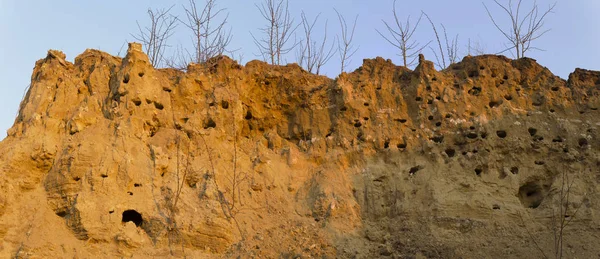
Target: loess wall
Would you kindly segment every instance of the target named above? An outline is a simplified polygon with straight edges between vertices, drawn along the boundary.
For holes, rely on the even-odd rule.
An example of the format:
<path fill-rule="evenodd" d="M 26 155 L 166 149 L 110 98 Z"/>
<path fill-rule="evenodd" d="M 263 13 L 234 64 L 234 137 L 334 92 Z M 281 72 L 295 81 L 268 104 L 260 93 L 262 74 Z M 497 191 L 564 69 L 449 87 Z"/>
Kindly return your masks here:
<path fill-rule="evenodd" d="M 593 258 L 600 256 L 599 238 L 600 128 L 600 72 L 577 69 L 565 81 L 531 59 L 512 60 L 494 55 L 468 57 L 440 72 L 422 57 L 414 72 L 380 58 L 365 60 L 361 68 L 333 79 L 308 73 L 296 65 L 274 66 L 255 60 L 243 66 L 226 57 L 218 57 L 203 65 L 191 64 L 186 71 L 153 68 L 138 44 L 131 44 L 124 59 L 89 49 L 69 63 L 60 51 L 48 51 L 48 56 L 36 63 L 29 88 L 13 126 L 0 144 L 0 257 L 35 258 L 159 257 L 356 258 L 538 258 L 554 256 L 556 226 L 563 222 L 562 245 L 564 257 Z"/>

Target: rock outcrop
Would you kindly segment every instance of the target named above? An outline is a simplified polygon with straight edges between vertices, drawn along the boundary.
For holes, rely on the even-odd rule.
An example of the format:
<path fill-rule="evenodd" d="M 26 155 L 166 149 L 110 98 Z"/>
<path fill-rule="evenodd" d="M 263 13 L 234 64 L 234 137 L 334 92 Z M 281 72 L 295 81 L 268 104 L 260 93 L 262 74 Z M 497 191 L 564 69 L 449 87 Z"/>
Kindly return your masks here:
<path fill-rule="evenodd" d="M 243 66 L 224 56 L 200 65 L 191 63 L 186 72 L 170 69 L 154 69 L 138 44 L 133 44 L 123 59 L 95 50 L 87 50 L 70 63 L 60 51 L 48 51 L 48 56 L 36 63 L 29 88 L 14 124 L 0 145 L 0 257 L 24 258 L 95 257 L 218 257 L 295 258 L 299 257 L 352 258 L 525 258 L 555 256 L 555 241 L 561 241 L 564 256 L 590 259 L 600 256 L 597 243 L 600 233 L 599 199 L 600 167 L 599 138 L 600 72 L 577 69 L 565 81 L 530 59 L 511 60 L 498 55 L 468 57 L 440 72 L 422 57 L 414 72 L 380 58 L 365 60 L 361 68 L 333 79 L 308 73 L 297 65 L 273 66 L 255 60 Z"/>

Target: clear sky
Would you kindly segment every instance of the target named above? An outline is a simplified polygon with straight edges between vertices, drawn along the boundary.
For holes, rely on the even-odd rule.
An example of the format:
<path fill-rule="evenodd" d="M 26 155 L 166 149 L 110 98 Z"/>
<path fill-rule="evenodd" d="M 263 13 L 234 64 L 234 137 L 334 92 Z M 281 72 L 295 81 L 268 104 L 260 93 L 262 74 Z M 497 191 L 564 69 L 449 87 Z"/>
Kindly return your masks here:
<path fill-rule="evenodd" d="M 124 42 L 133 40 L 131 33 L 137 32 L 136 20 L 143 25 L 147 20 L 147 8 L 166 8 L 174 4 L 173 15 L 183 15 L 182 6 L 187 0 L 168 1 L 148 0 L 108 0 L 98 1 L 64 0 L 45 1 L 39 0 L 0 0 L 0 111 L 0 139 L 6 137 L 6 130 L 11 127 L 18 111 L 19 104 L 29 83 L 32 70 L 36 60 L 44 58 L 48 49 L 62 50 L 70 61 L 87 48 L 99 49 L 115 55 L 125 52 Z M 536 42 L 536 46 L 546 51 L 533 51 L 527 54 L 564 79 L 577 67 L 600 71 L 600 0 L 558 0 L 553 13 L 547 17 L 546 27 L 552 30 Z M 350 21 L 355 15 L 359 15 L 354 44 L 360 48 L 348 66 L 348 70 L 353 70 L 361 65 L 362 59 L 380 56 L 391 59 L 397 64 L 402 64 L 397 51 L 377 34 L 376 29 L 384 29 L 381 19 L 392 21 L 391 9 L 393 0 L 289 0 L 290 13 L 299 21 L 300 12 L 304 11 L 309 18 L 321 13 L 322 23 L 328 18 L 330 38 L 339 31 L 334 7 Z M 398 0 L 398 14 L 403 19 L 409 15 L 416 18 L 423 9 L 437 23 L 444 23 L 450 35 L 459 35 L 461 57 L 467 53 L 466 48 L 468 38 L 482 45 L 487 53 L 495 53 L 503 49 L 506 41 L 490 21 L 480 0 Z M 258 52 L 249 32 L 259 33 L 257 29 L 265 24 L 260 14 L 254 5 L 262 0 L 218 0 L 219 5 L 229 12 L 229 23 L 233 33 L 231 48 L 239 49 L 244 56 L 243 63 L 259 58 L 253 54 Z M 423 19 L 415 35 L 415 40 L 426 43 L 434 38 L 433 32 L 427 21 Z M 171 39 L 171 45 L 188 44 L 189 37 L 183 26 L 179 26 L 177 32 Z M 339 69 L 339 59 L 335 56 L 324 68 L 325 74 L 335 78 Z M 508 22 L 492 0 L 483 0 L 498 18 L 500 24 L 506 26 Z M 543 9 L 555 1 L 538 0 L 538 5 Z M 423 51 L 427 59 L 435 60 L 429 49 Z M 529 8 L 532 1 L 525 0 L 525 8 Z M 286 61 L 295 62 L 294 56 L 290 55 Z M 498 0 L 504 4 L 508 0 Z M 316 29 L 321 30 L 322 24 Z"/>

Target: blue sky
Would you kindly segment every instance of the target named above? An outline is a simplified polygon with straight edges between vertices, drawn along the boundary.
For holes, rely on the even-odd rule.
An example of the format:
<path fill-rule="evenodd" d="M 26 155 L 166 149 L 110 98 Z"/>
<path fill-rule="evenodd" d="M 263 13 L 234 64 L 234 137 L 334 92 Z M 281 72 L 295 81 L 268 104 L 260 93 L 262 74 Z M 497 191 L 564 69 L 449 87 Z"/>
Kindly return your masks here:
<path fill-rule="evenodd" d="M 129 0 L 125 1 L 110 0 L 98 1 L 64 0 L 47 1 L 37 0 L 0 0 L 0 92 L 0 138 L 6 137 L 6 129 L 12 126 L 20 102 L 28 84 L 35 61 L 44 58 L 48 49 L 62 50 L 70 61 L 87 48 L 100 49 L 116 56 L 126 41 L 133 41 L 131 34 L 137 32 L 136 21 L 147 22 L 147 8 L 166 8 L 174 4 L 173 14 L 183 15 L 181 5 L 188 1 Z M 559 0 L 553 14 L 547 17 L 546 27 L 552 30 L 536 42 L 536 46 L 546 51 L 534 51 L 527 54 L 556 74 L 564 78 L 577 67 L 600 71 L 600 14 L 600 0 Z M 351 21 L 355 15 L 359 15 L 354 45 L 360 47 L 347 68 L 352 71 L 361 65 L 362 59 L 380 56 L 391 59 L 397 64 L 402 64 L 397 51 L 377 34 L 376 29 L 384 29 L 381 19 L 392 21 L 391 7 L 393 0 L 290 0 L 290 12 L 299 21 L 300 12 L 304 11 L 309 18 L 321 13 L 321 23 L 328 19 L 330 38 L 340 31 L 333 7 Z M 401 18 L 408 16 L 417 17 L 422 9 L 437 23 L 444 23 L 450 35 L 459 35 L 461 58 L 466 52 L 467 39 L 479 43 L 488 53 L 494 53 L 503 49 L 506 41 L 489 20 L 480 0 L 431 0 L 409 1 L 399 0 L 397 10 Z M 229 13 L 229 21 L 233 34 L 232 49 L 239 49 L 244 56 L 243 63 L 260 58 L 253 54 L 258 52 L 249 32 L 257 33 L 264 22 L 254 4 L 261 0 L 219 0 L 219 5 L 226 8 Z M 425 19 L 415 34 L 415 39 L 420 42 L 427 42 L 433 39 L 433 32 Z M 171 40 L 171 45 L 187 44 L 190 38 L 181 25 Z M 339 69 L 339 59 L 335 56 L 324 68 L 325 74 L 333 78 Z M 499 24 L 508 25 L 507 21 L 491 0 L 483 0 L 499 19 Z M 538 0 L 539 8 L 545 8 L 555 1 Z M 423 52 L 428 60 L 435 60 L 429 49 Z M 286 61 L 295 62 L 294 56 L 290 55 Z M 528 8 L 532 1 L 526 0 Z"/>

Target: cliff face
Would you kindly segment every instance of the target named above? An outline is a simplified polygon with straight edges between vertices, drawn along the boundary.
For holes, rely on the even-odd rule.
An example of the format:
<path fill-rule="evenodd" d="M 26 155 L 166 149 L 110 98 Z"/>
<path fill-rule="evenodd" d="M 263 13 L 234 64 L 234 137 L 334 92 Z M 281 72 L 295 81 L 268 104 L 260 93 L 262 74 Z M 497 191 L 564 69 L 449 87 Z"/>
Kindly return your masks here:
<path fill-rule="evenodd" d="M 599 201 L 600 165 L 599 140 L 600 72 L 577 69 L 565 82 L 531 59 L 510 60 L 501 56 L 467 57 L 443 71 L 435 71 L 431 62 L 422 59 L 414 72 L 382 59 L 365 60 L 362 68 L 333 80 L 307 73 L 296 65 L 272 66 L 254 60 L 243 67 L 226 57 L 216 58 L 205 65 L 189 65 L 187 72 L 153 68 L 138 44 L 132 44 L 125 59 L 88 49 L 70 64 L 59 51 L 49 51 L 48 56 L 36 63 L 30 87 L 8 137 L 0 143 L 0 254 L 5 257 L 206 257 L 335 257 L 482 258 L 495 257 L 528 258 L 555 254 L 555 233 L 562 229 L 563 252 L 567 257 L 592 258 L 600 255 L 597 243 L 600 231 Z"/>

